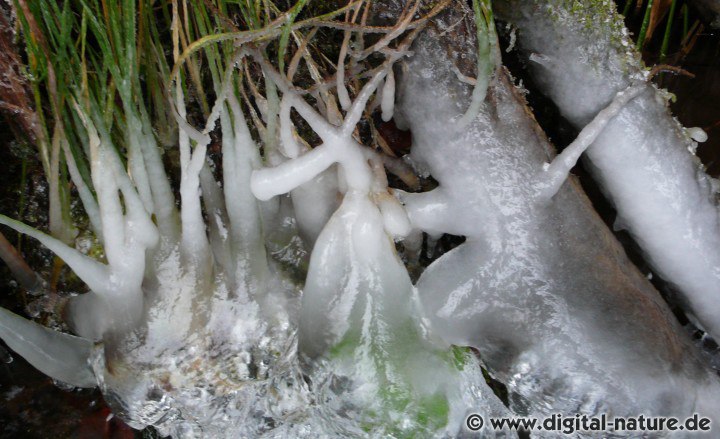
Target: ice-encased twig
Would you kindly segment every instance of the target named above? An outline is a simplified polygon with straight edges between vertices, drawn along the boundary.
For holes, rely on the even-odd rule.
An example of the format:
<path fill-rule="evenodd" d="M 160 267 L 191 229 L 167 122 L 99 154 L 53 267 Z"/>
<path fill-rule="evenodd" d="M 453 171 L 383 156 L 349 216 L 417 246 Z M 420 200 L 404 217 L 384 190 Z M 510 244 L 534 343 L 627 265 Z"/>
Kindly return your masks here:
<path fill-rule="evenodd" d="M 546 200 L 555 195 L 567 178 L 572 168 L 576 165 L 579 158 L 594 142 L 608 123 L 623 109 L 625 105 L 644 91 L 649 91 L 648 86 L 644 83 L 631 86 L 617 94 L 611 103 L 599 112 L 592 121 L 583 128 L 575 140 L 559 154 L 545 167 L 544 172 L 540 177 L 538 200 Z"/>
<path fill-rule="evenodd" d="M 714 337 L 720 337 L 720 218 L 712 181 L 694 155 L 695 143 L 669 112 L 666 100 L 660 91 L 655 90 L 633 100 L 610 122 L 587 151 L 592 173 L 617 210 L 619 220 L 634 238 L 657 273 L 681 291 L 690 316 Z M 518 27 L 518 45 L 524 54 L 539 53 L 553 62 L 531 63 L 531 71 L 542 92 L 552 99 L 566 118 L 580 129 L 622 89 L 632 82 L 645 77 L 644 68 L 613 3 L 588 0 L 569 2 L 558 0 L 546 1 L 504 0 L 495 3 L 500 17 Z"/>

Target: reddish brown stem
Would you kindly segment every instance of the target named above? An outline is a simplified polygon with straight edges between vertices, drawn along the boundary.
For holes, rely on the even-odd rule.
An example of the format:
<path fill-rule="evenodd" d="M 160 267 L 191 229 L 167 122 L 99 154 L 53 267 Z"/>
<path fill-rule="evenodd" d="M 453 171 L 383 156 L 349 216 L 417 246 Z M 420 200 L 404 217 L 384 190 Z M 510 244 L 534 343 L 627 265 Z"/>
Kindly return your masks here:
<path fill-rule="evenodd" d="M 8 266 L 16 280 L 20 283 L 22 287 L 29 291 L 33 292 L 39 289 L 42 285 L 42 280 L 38 274 L 33 271 L 21 255 L 15 248 L 5 237 L 1 232 L 0 235 L 0 257 Z"/>

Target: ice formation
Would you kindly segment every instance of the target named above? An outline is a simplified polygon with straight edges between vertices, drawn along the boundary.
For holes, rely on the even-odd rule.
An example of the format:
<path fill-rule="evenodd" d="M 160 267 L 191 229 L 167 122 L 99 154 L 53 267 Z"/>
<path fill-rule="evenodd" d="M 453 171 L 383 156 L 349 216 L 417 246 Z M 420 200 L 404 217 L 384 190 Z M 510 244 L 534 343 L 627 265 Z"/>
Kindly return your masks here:
<path fill-rule="evenodd" d="M 465 44 L 456 26 L 453 45 L 439 32 L 428 31 L 413 46 L 414 56 L 408 61 L 401 79 L 396 113 L 413 132 L 412 160 L 424 168 L 440 183 L 432 192 L 402 195 L 413 225 L 432 234 L 447 233 L 466 236 L 466 241 L 430 265 L 417 282 L 420 298 L 433 329 L 451 344 L 476 346 L 491 373 L 508 386 L 513 411 L 520 413 L 545 414 L 556 412 L 596 414 L 667 413 L 690 414 L 696 411 L 713 417 L 720 413 L 720 381 L 693 349 L 666 306 L 644 277 L 633 267 L 592 209 L 577 185 L 570 180 L 552 197 L 537 195 L 556 177 L 551 170 L 557 165 L 569 169 L 562 161 L 546 165 L 554 154 L 546 139 L 539 133 L 506 72 L 500 69 L 479 115 L 465 131 L 455 132 L 453 122 L 462 116 L 472 97 L 470 87 L 456 79 L 448 52 Z M 446 30 L 454 20 L 446 17 L 437 28 Z M 593 123 L 607 122 L 607 113 Z M 585 131 L 578 141 L 580 145 L 589 133 Z M 626 99 L 637 93 L 631 90 L 624 95 Z"/>
<path fill-rule="evenodd" d="M 252 178 L 253 193 L 261 200 L 288 192 L 308 182 L 337 162 L 345 188 L 342 203 L 323 228 L 313 249 L 300 308 L 299 327 L 299 349 L 311 366 L 313 381 L 345 381 L 338 389 L 325 389 L 317 398 L 328 398 L 333 406 L 345 406 L 349 417 L 358 419 L 366 434 L 402 436 L 441 431 L 456 436 L 465 417 L 479 403 L 496 413 L 504 412 L 498 402 L 487 404 L 482 393 L 489 391 L 475 368 L 465 364 L 472 358 L 461 350 L 452 352 L 447 344 L 434 344 L 423 327 L 417 307 L 416 293 L 406 269 L 394 248 L 393 237 L 405 237 L 411 229 L 405 211 L 388 191 L 384 168 L 373 161 L 377 158 L 354 139 L 353 132 L 371 95 L 392 68 L 396 56 L 390 58 L 373 76 L 348 106 L 348 111 L 340 127 L 330 124 L 292 90 L 268 64 L 263 63 L 267 74 L 277 81 L 284 93 L 283 102 L 297 110 L 323 140 L 322 144 L 277 166 L 255 171 Z M 282 113 L 283 142 L 294 142 L 290 132 L 292 125 L 287 111 Z M 337 434 L 359 434 L 361 430 L 339 429 Z M 285 150 L 295 150 L 288 145 L 284 145 Z"/>
<path fill-rule="evenodd" d="M 49 376 L 76 386 L 100 386 L 115 413 L 137 428 L 152 424 L 163 434 L 220 436 L 257 435 L 269 429 L 266 419 L 289 417 L 304 407 L 306 390 L 295 356 L 296 315 L 299 286 L 266 252 L 260 208 L 250 189 L 250 174 L 261 160 L 246 124 L 245 116 L 234 95 L 221 93 L 208 125 L 212 126 L 218 118 L 223 131 L 223 187 L 232 189 L 220 192 L 204 155 L 210 137 L 180 120 L 181 175 L 180 188 L 182 211 L 177 215 L 171 193 L 155 198 L 164 186 L 151 185 L 155 193 L 143 198 L 134 177 L 140 172 L 167 181 L 159 158 L 128 161 L 134 180 L 123 167 L 106 133 L 96 129 L 102 124 L 77 107 L 87 130 L 106 265 L 97 261 L 40 232 L 0 215 L 0 222 L 36 238 L 61 257 L 92 291 L 72 298 L 66 306 L 67 323 L 83 338 L 55 333 L 3 310 L 0 335 L 21 354 Z M 177 92 L 178 117 L 184 117 L 182 92 Z M 212 220 L 207 234 L 200 202 Z M 156 227 L 149 212 L 155 212 L 160 227 Z M 153 154 L 153 150 L 137 151 L 142 154 Z M 191 151 L 190 138 L 196 143 Z"/>
<path fill-rule="evenodd" d="M 92 342 L 85 339 L 57 332 L 20 317 L 0 307 L 0 336 L 11 349 L 18 353 L 29 362 L 37 366 L 40 371 L 61 381 L 79 387 L 95 387 L 96 381 L 89 364 L 93 346 Z"/>
<path fill-rule="evenodd" d="M 336 90 L 338 100 L 325 90 L 313 95 L 316 107 L 252 45 L 238 48 L 215 94 L 218 98 L 202 130 L 188 122 L 180 83 L 174 91 L 174 109 L 179 127 L 181 210 L 178 212 L 150 127 L 127 104 L 129 141 L 127 168 L 120 159 L 100 115 L 77 104 L 76 111 L 86 130 L 97 202 L 80 187 L 92 225 L 104 248 L 106 262 L 98 262 L 62 242 L 0 214 L 0 223 L 36 238 L 62 258 L 92 290 L 69 300 L 64 311 L 70 327 L 78 336 L 55 332 L 0 309 L 0 336 L 17 352 L 52 378 L 77 386 L 100 386 L 115 413 L 136 427 L 154 425 L 161 433 L 178 437 L 462 437 L 465 416 L 474 411 L 492 417 L 511 413 L 485 384 L 481 364 L 509 390 L 509 409 L 518 414 L 551 413 L 685 416 L 696 412 L 720 422 L 720 381 L 686 337 L 660 296 L 627 258 L 568 172 L 587 148 L 598 164 L 615 159 L 607 191 L 622 189 L 616 202 L 625 220 L 643 222 L 620 202 L 652 212 L 656 226 L 711 239 L 693 247 L 695 240 L 672 237 L 659 243 L 658 256 L 646 249 L 661 270 L 678 257 L 666 254 L 669 245 L 691 263 L 700 254 L 712 264 L 712 253 L 704 245 L 715 236 L 708 228 L 714 217 L 683 187 L 700 188 L 709 181 L 690 172 L 687 155 L 678 154 L 678 164 L 669 163 L 661 150 L 643 150 L 653 162 L 630 178 L 618 161 L 636 159 L 640 151 L 598 152 L 626 139 L 613 133 L 619 125 L 657 118 L 659 108 L 641 74 L 603 85 L 603 96 L 579 96 L 577 123 L 584 126 L 577 140 L 557 157 L 500 63 L 489 9 L 482 12 L 489 21 L 479 33 L 458 1 L 425 30 L 417 23 L 404 33 L 421 2 L 382 1 L 386 17 L 411 11 L 372 47 L 359 54 L 350 49 L 348 31 L 342 45 L 336 77 L 323 85 Z M 413 149 L 409 158 L 417 168 L 427 170 L 440 186 L 425 194 L 389 189 L 386 170 L 402 173 L 400 164 L 362 145 L 356 128 L 373 96 L 384 121 L 392 119 L 413 131 Z M 265 97 L 254 89 L 255 104 L 267 126 L 251 115 L 262 140 L 262 157 L 231 80 L 241 62 L 255 62 L 265 81 Z M 403 239 L 406 260 L 416 262 L 423 231 L 431 240 L 445 234 L 465 236 L 466 241 L 429 265 L 414 286 L 394 242 Z M 358 75 L 344 63 L 376 50 L 385 61 L 363 73 L 365 84 L 351 96 L 345 75 Z M 222 185 L 205 156 L 216 124 L 222 134 Z M 480 38 L 475 80 L 453 63 Z M 299 134 L 291 116 L 294 110 L 322 141 L 311 148 Z M 674 196 L 673 208 L 691 208 L 681 219 L 653 205 Z M 551 71 L 559 54 L 545 53 L 534 58 Z M 716 275 L 710 268 L 694 268 L 700 283 Z M 580 81 L 563 83 L 579 94 Z M 571 67 L 577 75 L 588 73 L 584 66 Z M 703 134 L 691 129 L 687 134 L 698 140 Z"/>
<path fill-rule="evenodd" d="M 618 223 L 632 234 L 659 275 L 676 286 L 683 294 L 690 314 L 714 337 L 720 337 L 720 221 L 713 182 L 694 155 L 694 139 L 672 117 L 661 93 L 649 84 L 642 95 L 626 106 L 598 137 L 586 153 L 594 174 L 617 209 Z M 578 127 L 584 126 L 621 90 L 647 76 L 612 1 L 582 1 L 571 4 L 561 1 L 508 1 L 497 2 L 498 14 L 518 28 L 518 46 L 527 54 L 539 54 L 547 61 L 529 63 L 542 91 L 552 98 L 566 118 Z"/>
<path fill-rule="evenodd" d="M 347 435 L 452 437 L 460 434 L 466 414 L 481 407 L 486 415 L 509 413 L 489 388 L 473 353 L 464 348 L 454 348 L 429 333 L 418 310 L 417 292 L 394 246 L 394 240 L 408 235 L 411 226 L 404 209 L 388 188 L 382 157 L 356 140 L 354 132 L 368 101 L 396 62 L 407 54 L 407 44 L 392 52 L 347 108 L 347 114 L 322 116 L 260 55 L 251 49 L 238 51 L 216 91 L 217 100 L 203 129 L 197 129 L 187 122 L 182 86 L 176 85 L 174 103 L 179 130 L 181 210 L 177 212 L 157 149 L 148 140 L 149 128 L 133 118 L 126 133 L 130 145 L 126 170 L 98 113 L 74 105 L 86 131 L 97 202 L 91 201 L 97 235 L 101 237 L 107 263 L 96 261 L 52 237 L 0 215 L 0 222 L 35 238 L 59 255 L 89 287 L 91 292 L 71 298 L 64 308 L 68 324 L 80 338 L 52 331 L 4 310 L 0 314 L 0 337 L 46 374 L 74 386 L 100 386 L 114 412 L 135 427 L 154 425 L 161 434 L 182 437 L 306 437 Z M 281 102 L 269 96 L 264 106 L 266 121 L 275 110 L 280 122 L 278 139 L 265 132 L 265 157 L 261 158 L 230 80 L 245 53 L 252 53 L 263 69 L 269 87 L 279 86 L 283 95 Z M 222 191 L 205 156 L 216 123 L 222 131 Z M 310 149 L 296 133 L 289 114 L 293 107 L 325 142 Z M 297 245 L 301 235 L 314 248 L 302 290 L 302 251 L 293 257 L 277 250 Z M 390 118 L 394 101 L 393 78 L 384 81 L 383 111 Z"/>

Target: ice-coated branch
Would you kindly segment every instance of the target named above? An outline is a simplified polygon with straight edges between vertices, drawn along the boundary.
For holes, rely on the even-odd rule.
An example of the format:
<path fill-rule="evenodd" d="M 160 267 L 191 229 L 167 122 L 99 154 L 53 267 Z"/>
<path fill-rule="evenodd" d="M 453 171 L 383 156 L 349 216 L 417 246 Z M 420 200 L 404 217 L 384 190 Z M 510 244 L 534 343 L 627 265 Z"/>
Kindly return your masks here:
<path fill-rule="evenodd" d="M 689 315 L 715 338 L 720 337 L 720 222 L 713 179 L 704 172 L 698 159 L 694 154 L 695 142 L 672 115 L 662 92 L 655 90 L 638 97 L 624 108 L 606 127 L 587 151 L 591 174 L 613 203 L 624 226 L 633 237 L 659 276 L 675 285 L 681 293 Z M 525 54 L 541 52 L 553 62 L 530 67 L 541 91 L 555 103 L 563 116 L 580 129 L 620 90 L 647 73 L 615 7 L 609 2 L 582 0 L 573 2 L 528 0 L 504 0 L 494 2 L 506 21 L 518 28 L 518 48 Z"/>
<path fill-rule="evenodd" d="M 630 86 L 624 90 L 619 92 L 608 106 L 599 112 L 593 120 L 583 128 L 575 140 L 553 159 L 551 163 L 545 165 L 544 171 L 540 176 L 538 200 L 547 200 L 554 196 L 567 178 L 571 170 L 576 164 L 581 155 L 592 145 L 608 123 L 633 99 L 649 88 L 645 82 Z"/>
<path fill-rule="evenodd" d="M 331 124 L 305 101 L 292 92 L 292 87 L 261 55 L 254 53 L 256 60 L 261 64 L 266 75 L 285 93 L 286 111 L 289 111 L 289 106 L 293 106 L 323 140 L 323 144 L 301 156 L 275 167 L 254 171 L 252 179 L 252 191 L 260 199 L 268 199 L 278 194 L 287 192 L 309 181 L 332 164 L 338 162 L 344 167 L 349 187 L 359 190 L 369 190 L 372 177 L 369 167 L 364 161 L 363 149 L 352 137 L 352 132 L 361 115 L 365 105 L 384 75 L 384 71 L 380 71 L 367 83 L 351 106 L 340 130 Z"/>
<path fill-rule="evenodd" d="M 208 217 L 209 240 L 213 255 L 213 259 L 223 268 L 225 272 L 230 272 L 230 268 L 229 264 L 232 259 L 230 254 L 227 227 L 229 227 L 229 221 L 222 192 L 217 183 L 214 177 L 207 160 L 200 173 L 200 185 L 202 192 L 202 196 L 204 207 Z"/>
<path fill-rule="evenodd" d="M 348 110 L 341 128 L 340 133 L 341 137 L 350 137 L 361 117 L 368 101 L 392 67 L 393 63 L 402 55 L 394 55 L 388 60 L 378 69 L 374 73 L 370 80 L 364 85 Z"/>
<path fill-rule="evenodd" d="M 453 223 L 452 218 L 454 214 L 447 196 L 442 189 L 437 188 L 431 191 L 423 193 L 409 193 L 398 190 L 393 191 L 399 196 L 400 201 L 404 204 L 407 215 L 414 229 L 420 230 L 432 234 L 454 233 L 452 230 L 448 230 L 448 226 Z"/>
<path fill-rule="evenodd" d="M 345 31 L 337 64 L 336 83 L 338 98 L 342 108 L 347 111 L 350 106 L 351 100 L 345 84 L 345 60 L 348 52 L 350 39 L 353 33 L 349 31 Z M 362 6 L 362 0 L 354 10 L 351 23 L 355 23 Z M 349 15 L 349 10 L 346 14 L 346 19 Z"/>
<path fill-rule="evenodd" d="M 267 200 L 277 195 L 289 192 L 299 186 L 309 181 L 338 160 L 336 156 L 329 150 L 329 146 L 321 145 L 300 156 L 275 167 L 262 169 L 254 172 L 251 179 L 251 188 L 256 197 L 261 200 Z"/>

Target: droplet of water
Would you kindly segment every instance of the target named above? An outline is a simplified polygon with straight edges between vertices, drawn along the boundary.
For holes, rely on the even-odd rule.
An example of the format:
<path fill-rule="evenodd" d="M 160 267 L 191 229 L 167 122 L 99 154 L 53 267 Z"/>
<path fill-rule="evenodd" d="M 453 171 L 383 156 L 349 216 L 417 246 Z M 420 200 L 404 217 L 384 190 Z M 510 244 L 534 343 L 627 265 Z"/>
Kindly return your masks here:
<path fill-rule="evenodd" d="M 697 142 L 702 143 L 706 141 L 707 141 L 708 137 L 707 133 L 701 128 L 699 127 L 689 127 L 691 128 L 686 128 L 686 131 L 691 138 Z"/>

